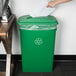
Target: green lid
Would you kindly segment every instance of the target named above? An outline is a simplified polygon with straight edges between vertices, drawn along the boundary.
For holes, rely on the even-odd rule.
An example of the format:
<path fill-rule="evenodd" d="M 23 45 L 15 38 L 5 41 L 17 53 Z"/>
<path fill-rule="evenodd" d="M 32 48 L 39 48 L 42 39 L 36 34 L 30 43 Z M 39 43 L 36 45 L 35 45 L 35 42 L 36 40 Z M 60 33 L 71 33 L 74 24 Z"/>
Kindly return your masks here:
<path fill-rule="evenodd" d="M 18 24 L 20 27 L 21 28 L 30 28 L 32 26 L 36 28 L 40 27 L 41 28 L 47 28 L 52 27 L 56 27 L 58 23 L 55 17 L 54 16 L 50 16 L 38 17 L 32 17 L 28 15 L 24 15 L 26 16 L 21 16 L 18 20 Z"/>

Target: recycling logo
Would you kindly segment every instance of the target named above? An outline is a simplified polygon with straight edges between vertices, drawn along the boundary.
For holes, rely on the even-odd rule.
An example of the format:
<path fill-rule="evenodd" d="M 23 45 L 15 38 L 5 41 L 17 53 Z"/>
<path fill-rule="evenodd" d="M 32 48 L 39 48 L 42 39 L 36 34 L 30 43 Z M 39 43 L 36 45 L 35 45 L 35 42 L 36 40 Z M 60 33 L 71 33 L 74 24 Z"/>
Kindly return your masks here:
<path fill-rule="evenodd" d="M 43 44 L 43 42 L 42 38 L 36 38 L 34 41 L 35 45 L 39 45 Z"/>

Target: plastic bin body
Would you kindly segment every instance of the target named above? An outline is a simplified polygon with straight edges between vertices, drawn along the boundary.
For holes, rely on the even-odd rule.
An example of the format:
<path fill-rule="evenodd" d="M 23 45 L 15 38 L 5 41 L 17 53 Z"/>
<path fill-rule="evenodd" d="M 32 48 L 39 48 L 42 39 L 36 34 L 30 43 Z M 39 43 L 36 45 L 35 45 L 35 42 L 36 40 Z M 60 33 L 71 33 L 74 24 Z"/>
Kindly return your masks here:
<path fill-rule="evenodd" d="M 20 34 L 21 44 L 22 58 L 22 64 L 23 72 L 52 72 L 53 68 L 53 64 L 54 50 L 55 41 L 56 27 L 54 28 L 47 29 L 43 30 L 45 29 L 39 29 L 41 30 L 37 29 L 39 30 L 34 29 L 30 30 L 22 28 L 20 30 Z"/>

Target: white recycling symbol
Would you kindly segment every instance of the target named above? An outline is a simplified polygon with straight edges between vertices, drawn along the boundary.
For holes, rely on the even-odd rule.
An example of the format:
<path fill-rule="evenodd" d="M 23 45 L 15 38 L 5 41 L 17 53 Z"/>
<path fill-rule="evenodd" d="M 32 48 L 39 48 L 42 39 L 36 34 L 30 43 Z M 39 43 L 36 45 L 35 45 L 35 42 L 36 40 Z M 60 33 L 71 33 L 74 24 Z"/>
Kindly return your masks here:
<path fill-rule="evenodd" d="M 42 38 L 36 38 L 34 41 L 35 45 L 39 45 L 43 44 L 43 42 Z"/>

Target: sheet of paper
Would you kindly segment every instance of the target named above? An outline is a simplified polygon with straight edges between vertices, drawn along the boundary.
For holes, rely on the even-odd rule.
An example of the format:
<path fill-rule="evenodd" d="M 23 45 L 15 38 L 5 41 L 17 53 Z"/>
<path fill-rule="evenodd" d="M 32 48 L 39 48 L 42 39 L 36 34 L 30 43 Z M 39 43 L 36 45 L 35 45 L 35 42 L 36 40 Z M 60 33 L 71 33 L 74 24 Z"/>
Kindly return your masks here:
<path fill-rule="evenodd" d="M 36 9 L 34 11 L 30 12 L 30 16 L 35 17 L 43 16 L 47 16 L 51 14 L 55 9 L 56 8 L 47 8 L 47 6 L 48 2 L 44 0 L 45 1 L 39 2 L 41 3 L 37 6 L 39 7 L 36 7 Z"/>

